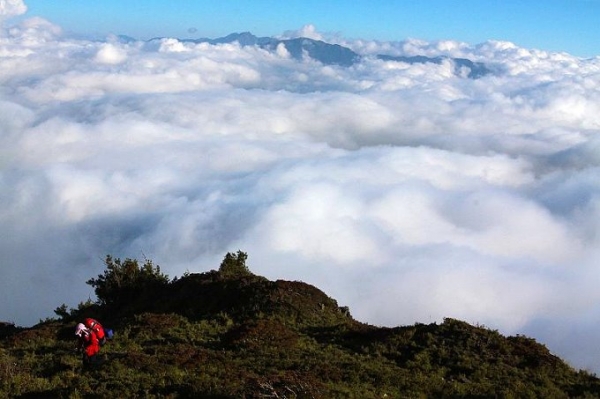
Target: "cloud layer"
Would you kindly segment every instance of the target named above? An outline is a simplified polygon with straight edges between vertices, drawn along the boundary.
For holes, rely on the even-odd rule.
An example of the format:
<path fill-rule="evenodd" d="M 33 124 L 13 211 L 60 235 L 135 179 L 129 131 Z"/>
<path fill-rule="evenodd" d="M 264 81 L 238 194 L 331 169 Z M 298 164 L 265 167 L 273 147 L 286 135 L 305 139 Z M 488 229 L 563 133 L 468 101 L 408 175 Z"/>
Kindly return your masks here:
<path fill-rule="evenodd" d="M 532 335 L 576 366 L 599 370 L 600 267 L 600 60 L 519 48 L 507 42 L 466 43 L 408 41 L 391 43 L 337 40 L 366 57 L 354 67 L 332 67 L 307 59 L 299 63 L 282 48 L 274 52 L 231 44 L 193 44 L 172 39 L 124 43 L 115 38 L 94 42 L 63 37 L 60 28 L 42 19 L 30 19 L 2 31 L 0 45 L 0 250 L 3 255 L 0 284 L 0 319 L 28 325 L 50 315 L 62 302 L 72 306 L 94 294 L 84 282 L 102 271 L 104 255 L 152 259 L 172 276 L 215 269 L 227 251 L 247 250 L 251 271 L 271 278 L 298 279 L 315 285 L 351 309 L 354 318 L 374 324 L 392 326 L 455 317 L 511 333 Z M 489 65 L 495 73 L 476 80 L 457 75 L 451 61 L 434 64 L 410 64 L 378 60 L 367 55 L 378 54 L 463 57 Z M 0 2 L 1 15 L 20 14 L 19 2 Z M 322 37 L 312 26 L 299 31 Z"/>

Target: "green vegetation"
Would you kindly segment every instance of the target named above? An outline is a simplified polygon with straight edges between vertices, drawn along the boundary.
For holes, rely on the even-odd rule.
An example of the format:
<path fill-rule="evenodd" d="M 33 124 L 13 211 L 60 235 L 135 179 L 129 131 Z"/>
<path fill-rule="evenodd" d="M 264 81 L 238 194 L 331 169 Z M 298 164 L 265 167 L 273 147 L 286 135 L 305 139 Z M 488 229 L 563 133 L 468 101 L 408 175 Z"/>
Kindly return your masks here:
<path fill-rule="evenodd" d="M 0 323 L 0 398 L 63 398 L 114 397 L 165 398 L 395 398 L 600 398 L 600 380 L 587 372 L 574 370 L 534 340 L 523 336 L 505 337 L 495 331 L 447 318 L 443 323 L 387 328 L 376 327 L 354 320 L 348 310 L 317 288 L 301 282 L 274 281 L 252 274 L 246 265 L 247 255 L 239 251 L 235 254 L 227 254 L 218 270 L 199 274 L 187 273 L 182 277 L 171 280 L 149 261 L 140 266 L 137 261 L 106 258 L 105 273 L 87 282 L 96 289 L 98 303 L 81 303 L 76 310 L 61 306 L 54 310 L 60 319 L 50 319 L 28 329 Z M 74 325 L 87 315 L 94 317 L 115 330 L 115 338 L 102 348 L 103 364 L 93 369 L 84 369 L 74 350 Z"/>
<path fill-rule="evenodd" d="M 228 253 L 225 256 L 219 268 L 219 271 L 222 276 L 230 278 L 237 278 L 251 275 L 252 274 L 247 266 L 246 267 L 247 254 L 239 250 L 236 254 Z"/>
<path fill-rule="evenodd" d="M 99 304 L 116 307 L 127 304 L 139 296 L 159 288 L 164 285 L 168 284 L 169 280 L 168 276 L 161 273 L 159 266 L 154 266 L 151 260 L 147 260 L 141 267 L 137 260 L 127 259 L 123 262 L 118 258 L 114 259 L 109 254 L 105 260 L 106 269 L 103 274 L 91 279 L 86 282 L 94 288 Z"/>

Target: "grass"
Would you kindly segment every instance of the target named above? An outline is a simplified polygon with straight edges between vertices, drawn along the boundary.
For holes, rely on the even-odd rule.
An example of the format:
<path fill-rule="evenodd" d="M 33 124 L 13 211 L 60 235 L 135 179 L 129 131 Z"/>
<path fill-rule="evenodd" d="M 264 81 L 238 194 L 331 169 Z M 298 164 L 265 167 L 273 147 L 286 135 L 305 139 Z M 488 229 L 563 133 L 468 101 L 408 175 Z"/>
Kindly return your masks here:
<path fill-rule="evenodd" d="M 600 397 L 600 382 L 595 375 L 573 369 L 534 340 L 523 336 L 505 337 L 495 331 L 449 318 L 441 324 L 421 324 L 392 328 L 375 327 L 354 320 L 344 308 L 317 288 L 301 282 L 273 281 L 254 275 L 222 278 L 217 271 L 201 274 L 190 274 L 175 280 L 152 292 L 154 301 L 129 302 L 122 310 L 94 305 L 64 314 L 61 320 L 48 320 L 29 329 L 14 328 L 0 338 L 0 398 L 85 398 L 106 396 L 156 398 L 427 398 L 431 397 L 500 398 L 581 398 Z M 78 320 L 87 315 L 93 315 L 115 330 L 115 338 L 101 349 L 103 364 L 93 369 L 84 369 L 74 349 L 73 330 Z"/>

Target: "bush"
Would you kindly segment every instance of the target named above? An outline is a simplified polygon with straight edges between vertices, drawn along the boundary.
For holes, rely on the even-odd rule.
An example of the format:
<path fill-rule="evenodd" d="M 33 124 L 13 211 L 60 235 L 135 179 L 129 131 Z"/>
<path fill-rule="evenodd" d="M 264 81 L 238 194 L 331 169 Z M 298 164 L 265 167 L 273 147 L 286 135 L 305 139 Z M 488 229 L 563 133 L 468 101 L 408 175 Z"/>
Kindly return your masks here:
<path fill-rule="evenodd" d="M 229 278 L 234 278 L 248 276 L 252 275 L 249 269 L 246 265 L 247 253 L 238 250 L 236 254 L 230 253 L 228 252 L 225 256 L 221 264 L 219 269 L 219 273 L 224 277 Z"/>
<path fill-rule="evenodd" d="M 106 270 L 96 278 L 89 279 L 86 283 L 94 287 L 95 293 L 100 304 L 109 305 L 117 305 L 125 303 L 136 298 L 142 294 L 161 287 L 169 283 L 169 277 L 165 274 L 161 273 L 159 265 L 155 266 L 151 260 L 146 260 L 142 266 L 139 265 L 137 260 L 133 260 L 128 258 L 123 262 L 118 258 L 113 259 L 110 255 L 107 255 L 105 260 Z"/>

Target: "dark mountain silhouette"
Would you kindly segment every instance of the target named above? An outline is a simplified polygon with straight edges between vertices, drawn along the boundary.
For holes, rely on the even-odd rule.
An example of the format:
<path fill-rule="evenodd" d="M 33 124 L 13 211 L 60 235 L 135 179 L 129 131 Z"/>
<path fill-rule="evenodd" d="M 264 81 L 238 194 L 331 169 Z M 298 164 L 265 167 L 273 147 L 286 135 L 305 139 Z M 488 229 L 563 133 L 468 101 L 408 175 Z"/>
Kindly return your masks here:
<path fill-rule="evenodd" d="M 241 46 L 257 46 L 274 52 L 281 43 L 294 59 L 301 60 L 308 57 L 325 65 L 334 65 L 346 67 L 350 67 L 360 62 L 364 57 L 348 48 L 343 46 L 309 38 L 279 39 L 268 37 L 258 37 L 249 32 L 231 33 L 224 37 L 213 39 L 208 38 L 190 39 L 180 39 L 183 42 L 221 44 L 238 42 Z M 436 57 L 418 56 L 395 56 L 379 54 L 376 58 L 385 61 L 403 62 L 409 64 L 428 63 L 441 64 L 445 59 L 455 64 L 455 71 L 458 76 L 464 76 L 463 71 L 466 70 L 466 77 L 476 80 L 493 72 L 485 63 L 472 61 L 464 58 L 456 58 L 441 56 Z"/>
<path fill-rule="evenodd" d="M 320 62 L 326 65 L 330 65 L 351 66 L 360 60 L 360 56 L 348 48 L 335 44 L 330 44 L 322 41 L 305 38 L 295 38 L 281 41 L 294 59 L 302 59 L 305 53 L 311 58 Z M 273 50 L 277 47 L 271 44 L 269 48 Z"/>
<path fill-rule="evenodd" d="M 351 66 L 360 60 L 360 56 L 353 51 L 345 47 L 335 44 L 331 44 L 318 40 L 306 38 L 298 38 L 281 40 L 269 37 L 257 37 L 249 32 L 233 33 L 224 37 L 215 39 L 185 39 L 181 41 L 198 43 L 205 42 L 212 44 L 218 44 L 238 42 L 242 46 L 258 46 L 272 51 L 276 50 L 278 45 L 283 44 L 292 57 L 301 61 L 305 55 L 326 65 L 330 65 Z"/>
<path fill-rule="evenodd" d="M 474 62 L 468 59 L 462 58 L 456 58 L 437 56 L 439 57 L 413 56 L 400 56 L 378 55 L 378 58 L 385 61 L 391 61 L 402 62 L 411 64 L 422 63 L 428 63 L 441 64 L 444 60 L 449 60 L 455 64 L 455 73 L 460 74 L 462 69 L 467 69 L 467 77 L 474 79 L 480 78 L 492 72 L 484 63 L 478 62 Z"/>
<path fill-rule="evenodd" d="M 258 37 L 249 32 L 244 32 L 240 33 L 232 33 L 224 37 L 213 39 L 208 38 L 194 39 L 184 39 L 180 41 L 187 42 L 199 43 L 206 42 L 212 44 L 221 44 L 237 42 L 243 46 L 252 46 L 256 45 L 261 46 L 268 46 L 279 43 L 280 41 L 274 38 L 268 37 Z"/>
<path fill-rule="evenodd" d="M 128 264 L 128 272 L 140 277 L 128 286 L 120 273 L 118 281 L 124 284 L 103 292 L 105 303 L 83 304 L 67 313 L 63 306 L 54 312 L 63 316 L 25 329 L 6 324 L 0 339 L 0 397 L 139 397 L 170 398 L 204 397 L 213 398 L 403 398 L 438 397 L 501 398 L 520 397 L 543 398 L 588 398 L 600 396 L 600 380 L 587 372 L 575 370 L 534 340 L 523 336 L 505 337 L 496 331 L 452 319 L 443 322 L 391 328 L 374 326 L 355 320 L 348 309 L 316 287 L 299 281 L 269 280 L 246 271 L 227 273 L 224 268 L 200 274 L 191 274 L 158 284 L 148 284 L 148 267 L 141 275 Z M 77 357 L 72 351 L 74 325 L 86 316 L 96 317 L 115 330 L 115 338 L 101 349 L 105 362 L 95 369 L 82 370 Z M 106 279 L 90 280 L 98 290 L 113 283 L 109 273 Z"/>

